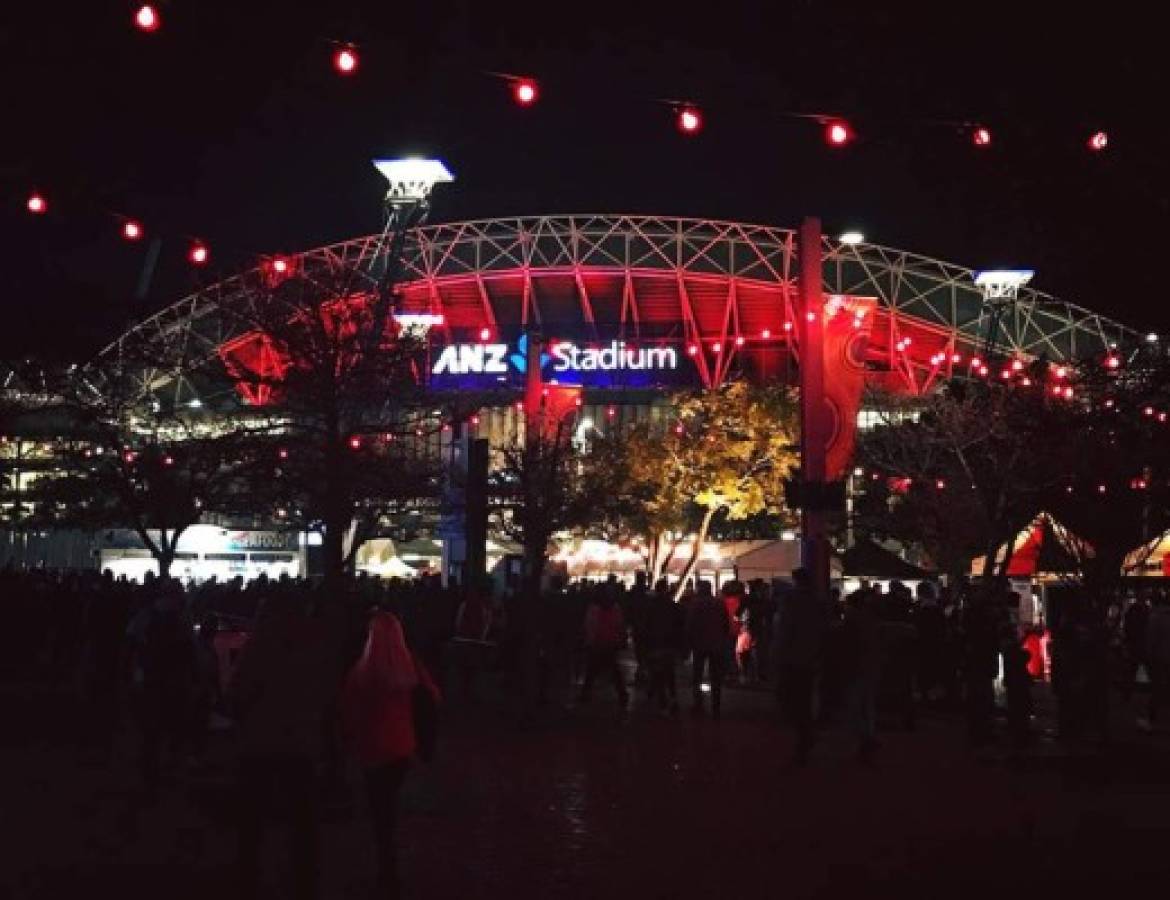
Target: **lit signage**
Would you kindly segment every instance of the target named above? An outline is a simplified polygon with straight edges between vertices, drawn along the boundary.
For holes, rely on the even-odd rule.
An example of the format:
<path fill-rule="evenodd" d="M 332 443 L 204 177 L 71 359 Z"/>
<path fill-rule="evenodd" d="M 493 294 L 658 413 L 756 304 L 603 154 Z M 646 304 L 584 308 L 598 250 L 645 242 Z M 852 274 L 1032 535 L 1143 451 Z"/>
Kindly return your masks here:
<path fill-rule="evenodd" d="M 615 340 L 605 347 L 581 347 L 570 341 L 551 342 L 548 354 L 542 354 L 542 368 L 547 368 L 555 375 L 570 375 L 575 373 L 639 371 L 670 372 L 678 368 L 678 353 L 674 347 L 634 347 L 621 340 Z M 526 340 L 521 338 L 516 352 L 509 355 L 507 343 L 450 344 L 442 350 L 432 367 L 432 375 L 476 375 L 481 374 L 505 376 L 512 370 L 522 373 L 526 367 Z"/>

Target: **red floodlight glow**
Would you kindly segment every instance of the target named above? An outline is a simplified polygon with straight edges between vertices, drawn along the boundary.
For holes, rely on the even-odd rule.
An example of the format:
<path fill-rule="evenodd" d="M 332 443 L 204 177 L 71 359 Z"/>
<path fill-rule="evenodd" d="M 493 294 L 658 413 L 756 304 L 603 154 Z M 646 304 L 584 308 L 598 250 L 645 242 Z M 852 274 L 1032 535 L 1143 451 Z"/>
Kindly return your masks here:
<path fill-rule="evenodd" d="M 123 222 L 121 231 L 122 235 L 126 240 L 133 241 L 139 240 L 143 234 L 143 229 L 140 223 L 132 219 L 128 219 Z"/>
<path fill-rule="evenodd" d="M 1121 358 L 1115 355 L 1111 354 L 1106 359 L 1105 365 L 1106 364 L 1107 368 L 1115 370 L 1121 366 Z"/>
<path fill-rule="evenodd" d="M 473 426 L 478 426 L 480 423 L 480 419 L 479 415 L 472 415 L 470 419 L 470 424 Z"/>
<path fill-rule="evenodd" d="M 350 448 L 354 450 L 357 450 L 361 448 L 361 438 L 356 435 L 349 437 L 348 443 Z"/>
<path fill-rule="evenodd" d="M 137 9 L 135 16 L 135 25 L 140 30 L 148 33 L 157 31 L 161 24 L 161 20 L 157 11 L 152 5 L 144 4 Z"/>
<path fill-rule="evenodd" d="M 827 142 L 832 146 L 840 147 L 846 145 L 853 137 L 853 133 L 848 124 L 842 120 L 836 120 L 827 124 L 825 131 L 825 137 Z"/>
<path fill-rule="evenodd" d="M 209 260 L 209 248 L 203 243 L 196 240 L 191 246 L 188 252 L 188 258 L 191 263 L 195 265 L 203 265 Z"/>
<path fill-rule="evenodd" d="M 771 332 L 769 328 L 764 328 L 761 332 L 761 338 L 764 340 L 769 340 L 771 337 Z"/>
<path fill-rule="evenodd" d="M 42 194 L 35 192 L 27 198 L 26 206 L 29 212 L 38 215 L 43 214 L 47 211 L 48 207 L 47 201 Z"/>
<path fill-rule="evenodd" d="M 976 126 L 972 133 L 972 140 L 975 146 L 980 147 L 985 147 L 991 145 L 992 137 L 990 130 L 984 126 Z"/>
<path fill-rule="evenodd" d="M 1024 366 L 1023 362 L 1018 359 L 1012 361 L 1011 366 L 1012 371 L 1019 372 L 1023 370 Z"/>
<path fill-rule="evenodd" d="M 607 408 L 607 416 L 612 418 L 616 416 L 617 412 L 616 408 L 612 406 Z"/>
<path fill-rule="evenodd" d="M 512 84 L 512 91 L 514 100 L 521 106 L 530 106 L 538 100 L 539 93 L 537 85 L 534 80 L 528 78 L 516 79 Z"/>
<path fill-rule="evenodd" d="M 695 344 L 690 344 L 687 349 L 688 355 L 692 356 L 696 356 L 699 351 L 699 347 Z"/>
<path fill-rule="evenodd" d="M 491 329 L 487 327 L 483 327 L 479 333 L 479 337 L 482 342 L 486 342 L 490 340 L 492 335 Z"/>
<path fill-rule="evenodd" d="M 357 71 L 359 60 L 358 55 L 354 47 L 350 46 L 346 46 L 337 48 L 333 56 L 333 65 L 336 71 L 342 75 L 350 75 Z"/>
<path fill-rule="evenodd" d="M 712 352 L 719 354 L 722 350 L 722 345 L 719 341 L 712 344 Z"/>
<path fill-rule="evenodd" d="M 962 363 L 962 355 L 958 353 L 954 353 L 951 357 L 951 364 L 957 365 Z"/>
<path fill-rule="evenodd" d="M 287 259 L 278 256 L 273 259 L 271 264 L 273 272 L 281 275 L 285 274 L 289 271 L 290 265 Z"/>
<path fill-rule="evenodd" d="M 740 347 L 744 346 L 745 342 L 745 338 L 742 336 L 737 336 L 735 339 L 735 343 L 736 347 Z"/>
<path fill-rule="evenodd" d="M 1102 130 L 1094 133 L 1088 138 L 1087 145 L 1089 150 L 1095 152 L 1101 152 L 1107 148 L 1109 141 L 1108 133 Z"/>
<path fill-rule="evenodd" d="M 793 331 L 794 326 L 791 321 L 785 321 L 783 325 L 784 331 L 789 332 Z"/>
<path fill-rule="evenodd" d="M 679 111 L 677 117 L 677 124 L 680 131 L 685 134 L 695 134 L 702 128 L 702 117 L 698 109 L 692 106 L 684 106 Z"/>

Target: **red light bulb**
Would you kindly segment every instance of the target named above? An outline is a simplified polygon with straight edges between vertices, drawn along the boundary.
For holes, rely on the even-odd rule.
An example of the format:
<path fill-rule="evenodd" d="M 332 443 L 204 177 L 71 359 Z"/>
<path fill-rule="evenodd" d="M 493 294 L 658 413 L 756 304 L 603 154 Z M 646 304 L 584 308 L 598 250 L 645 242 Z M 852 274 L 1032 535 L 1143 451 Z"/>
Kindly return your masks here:
<path fill-rule="evenodd" d="M 677 116 L 677 123 L 679 130 L 685 134 L 693 134 L 698 132 L 702 126 L 702 116 L 697 108 L 690 106 L 685 106 L 680 109 Z"/>
<path fill-rule="evenodd" d="M 48 208 L 47 201 L 44 196 L 39 193 L 34 192 L 27 199 L 26 205 L 29 212 L 37 215 L 44 214 Z"/>
<path fill-rule="evenodd" d="M 826 141 L 832 146 L 840 147 L 845 145 L 852 139 L 853 135 L 849 125 L 843 121 L 839 120 L 828 123 L 825 132 Z"/>
<path fill-rule="evenodd" d="M 514 99 L 520 106 L 529 106 L 535 103 L 539 95 L 538 87 L 535 81 L 527 78 L 515 80 L 512 84 L 512 91 Z"/>
<path fill-rule="evenodd" d="M 144 32 L 150 33 L 158 30 L 161 24 L 161 21 L 157 11 L 152 5 L 144 4 L 137 11 L 135 15 L 135 24 L 138 29 Z"/>
<path fill-rule="evenodd" d="M 771 332 L 769 328 L 764 328 L 761 332 L 761 338 L 764 340 L 768 340 L 771 336 Z"/>
<path fill-rule="evenodd" d="M 280 274 L 286 274 L 289 269 L 289 263 L 284 257 L 275 257 L 272 262 L 272 268 L 275 273 Z"/>
<path fill-rule="evenodd" d="M 737 336 L 735 339 L 735 343 L 736 347 L 740 347 L 744 346 L 745 342 L 745 338 L 742 336 Z"/>
<path fill-rule="evenodd" d="M 348 442 L 351 449 L 356 450 L 360 449 L 361 445 L 361 441 L 360 437 L 355 435 L 351 437 Z"/>
<path fill-rule="evenodd" d="M 695 356 L 698 354 L 699 350 L 698 346 L 694 344 L 689 344 L 687 350 L 688 354 L 691 356 Z"/>
<path fill-rule="evenodd" d="M 196 241 L 192 244 L 188 253 L 188 258 L 191 263 L 195 265 L 203 265 L 209 260 L 209 250 L 207 246 L 201 242 Z"/>
<path fill-rule="evenodd" d="M 1095 152 L 1103 151 L 1107 148 L 1109 141 L 1109 137 L 1106 131 L 1097 131 L 1088 138 L 1087 145 L 1089 150 Z"/>
<path fill-rule="evenodd" d="M 491 338 L 491 329 L 485 327 L 480 330 L 479 335 L 480 341 L 485 342 L 489 341 Z"/>
<path fill-rule="evenodd" d="M 142 226 L 137 221 L 128 219 L 123 223 L 121 231 L 124 238 L 129 241 L 137 241 L 142 237 L 143 233 Z"/>
<path fill-rule="evenodd" d="M 355 49 L 351 46 L 339 47 L 335 52 L 333 58 L 333 64 L 335 69 L 339 74 L 346 75 L 351 75 L 357 70 L 359 62 L 358 56 Z"/>
<path fill-rule="evenodd" d="M 977 126 L 972 133 L 972 140 L 975 146 L 980 147 L 990 146 L 992 140 L 992 136 L 989 129 L 983 126 Z"/>

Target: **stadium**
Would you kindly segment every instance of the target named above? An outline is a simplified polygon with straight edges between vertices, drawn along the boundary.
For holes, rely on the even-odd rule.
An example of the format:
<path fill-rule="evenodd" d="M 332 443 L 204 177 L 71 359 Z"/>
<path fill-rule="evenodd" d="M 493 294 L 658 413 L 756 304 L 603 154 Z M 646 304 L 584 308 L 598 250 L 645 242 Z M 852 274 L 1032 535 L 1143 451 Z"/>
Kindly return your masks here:
<path fill-rule="evenodd" d="M 528 336 L 539 332 L 548 351 L 540 356 L 544 381 L 581 386 L 580 423 L 596 428 L 660 415 L 672 390 L 716 386 L 734 379 L 795 381 L 799 366 L 798 235 L 794 230 L 755 224 L 634 215 L 553 215 L 446 223 L 411 229 L 395 259 L 383 233 L 370 235 L 280 258 L 279 272 L 272 261 L 203 288 L 139 323 L 101 353 L 117 355 L 128 345 L 157 345 L 161 359 L 176 345 L 221 361 L 230 370 L 233 359 L 264 367 L 267 350 L 262 337 L 217 312 L 246 302 L 257 284 L 288 274 L 346 267 L 366 280 L 354 290 L 372 292 L 396 264 L 394 316 L 426 328 L 426 364 L 420 375 L 433 391 L 491 391 L 500 401 L 483 409 L 469 428 L 494 444 L 516 435 L 522 415 L 514 402 L 523 388 Z M 989 345 L 1008 358 L 1058 361 L 1096 356 L 1139 346 L 1141 334 L 1086 309 L 1023 286 L 1010 305 L 995 312 L 972 269 L 876 244 L 823 238 L 823 280 L 827 316 L 839 319 L 853 363 L 868 387 L 919 396 L 953 375 L 989 376 L 981 356 Z M 161 368 L 142 372 L 142 389 L 178 406 L 218 410 L 263 402 L 245 389 L 214 393 L 182 372 Z M 864 428 L 869 411 L 861 409 L 858 424 Z"/>

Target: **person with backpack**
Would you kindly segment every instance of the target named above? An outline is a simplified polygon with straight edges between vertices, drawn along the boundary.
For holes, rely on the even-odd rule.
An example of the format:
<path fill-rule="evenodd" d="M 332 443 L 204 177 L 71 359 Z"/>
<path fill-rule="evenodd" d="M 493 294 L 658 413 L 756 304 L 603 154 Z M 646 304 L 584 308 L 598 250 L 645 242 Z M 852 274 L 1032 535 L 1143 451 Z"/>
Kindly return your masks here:
<path fill-rule="evenodd" d="M 413 758 L 428 760 L 434 755 L 435 715 L 440 694 L 425 667 L 407 646 L 401 623 L 393 613 L 381 610 L 372 616 L 364 650 L 347 674 L 343 685 L 341 703 L 343 728 L 352 753 L 364 770 L 367 801 L 375 843 L 378 873 L 377 896 L 387 898 L 401 897 L 397 855 L 397 829 L 399 794 Z"/>
<path fill-rule="evenodd" d="M 629 699 L 628 691 L 617 661 L 618 653 L 626 644 L 626 625 L 623 613 L 616 600 L 615 592 L 610 585 L 605 585 L 596 602 L 589 606 L 586 612 L 584 626 L 584 639 L 586 654 L 586 671 L 579 699 L 580 704 L 589 703 L 593 682 L 600 673 L 612 680 L 621 708 L 625 708 Z"/>

